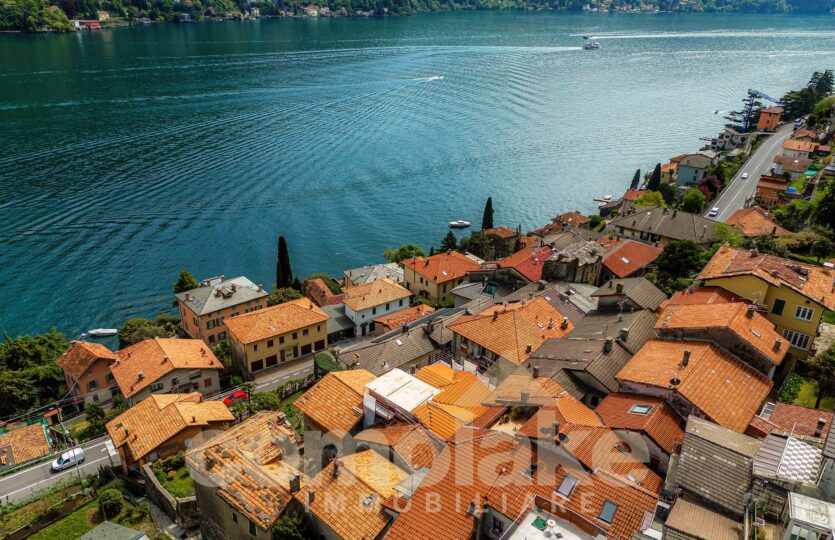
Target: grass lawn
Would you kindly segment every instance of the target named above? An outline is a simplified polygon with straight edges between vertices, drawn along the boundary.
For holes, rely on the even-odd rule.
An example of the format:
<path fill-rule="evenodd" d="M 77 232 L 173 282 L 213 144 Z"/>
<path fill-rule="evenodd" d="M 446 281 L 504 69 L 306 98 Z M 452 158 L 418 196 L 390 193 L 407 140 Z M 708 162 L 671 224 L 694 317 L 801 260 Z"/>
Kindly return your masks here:
<path fill-rule="evenodd" d="M 801 388 L 797 398 L 795 399 L 794 404 L 806 407 L 813 408 L 816 400 L 818 386 L 816 381 L 808 379 L 801 385 Z M 835 408 L 835 396 L 824 396 L 821 402 L 820 410 L 831 411 Z"/>
<path fill-rule="evenodd" d="M 177 498 L 181 498 L 191 496 L 195 494 L 195 488 L 194 483 L 190 476 L 185 466 L 176 470 L 176 474 L 173 478 L 169 478 L 166 471 L 156 471 L 156 475 L 160 482 L 171 495 Z"/>
<path fill-rule="evenodd" d="M 823 322 L 825 322 L 829 324 L 835 324 L 835 312 L 834 312 L 830 310 L 826 310 L 823 314 Z"/>
<path fill-rule="evenodd" d="M 69 427 L 69 430 L 74 438 L 76 438 L 79 442 L 83 442 L 94 439 L 103 435 L 105 431 L 102 426 L 102 430 L 92 430 L 89 422 L 85 419 L 77 422 Z M 117 415 L 123 411 L 111 408 L 105 410 L 105 423 Z"/>
<path fill-rule="evenodd" d="M 78 538 L 95 527 L 94 519 L 97 513 L 97 507 L 91 500 L 91 502 L 73 512 L 63 519 L 43 529 L 29 538 L 33 540 L 72 539 Z"/>
<path fill-rule="evenodd" d="M 32 522 L 39 513 L 46 508 L 56 504 L 70 495 L 78 492 L 82 489 L 80 485 L 73 485 L 68 487 L 65 485 L 48 491 L 38 498 L 16 506 L 4 506 L 2 512 L 0 512 L 0 538 L 4 537 L 15 530 Z"/>

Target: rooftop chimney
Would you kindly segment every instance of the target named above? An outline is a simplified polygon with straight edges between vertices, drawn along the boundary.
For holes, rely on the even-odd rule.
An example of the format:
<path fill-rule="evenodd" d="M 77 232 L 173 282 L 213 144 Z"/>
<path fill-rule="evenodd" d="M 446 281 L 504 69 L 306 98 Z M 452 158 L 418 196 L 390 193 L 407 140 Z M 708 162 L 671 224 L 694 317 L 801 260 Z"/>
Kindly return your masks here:
<path fill-rule="evenodd" d="M 223 282 L 225 281 L 225 276 L 223 275 L 220 276 L 220 281 Z"/>
<path fill-rule="evenodd" d="M 688 365 L 691 354 L 691 350 L 684 350 L 683 353 L 683 357 L 681 363 L 681 367 L 685 367 Z"/>
<path fill-rule="evenodd" d="M 752 318 L 754 317 L 754 312 L 755 314 L 756 309 L 755 305 L 751 304 L 749 304 L 747 310 L 747 314 L 746 312 L 747 317 Z"/>
<path fill-rule="evenodd" d="M 264 288 L 263 290 L 263 286 L 264 285 L 260 284 L 258 286 L 258 292 L 263 292 Z"/>
<path fill-rule="evenodd" d="M 300 489 L 300 475 L 296 474 L 291 476 L 289 481 L 290 493 L 293 494 L 297 493 Z M 312 491 L 308 493 L 312 493 Z"/>
<path fill-rule="evenodd" d="M 553 329 L 553 318 L 549 317 L 548 323 L 547 326 L 548 329 Z"/>
<path fill-rule="evenodd" d="M 141 381 L 142 380 L 144 379 L 144 375 L 143 372 L 139 371 L 137 374 L 137 380 Z"/>
<path fill-rule="evenodd" d="M 619 332 L 619 334 L 618 339 L 623 342 L 626 342 L 628 338 L 629 333 L 629 329 L 627 328 L 621 328 Z"/>
<path fill-rule="evenodd" d="M 618 293 L 622 293 L 623 291 L 623 282 L 621 282 L 619 281 L 616 285 L 616 292 Z"/>
<path fill-rule="evenodd" d="M 525 389 L 520 391 L 520 401 L 524 403 L 528 402 L 530 398 L 530 390 Z"/>
<path fill-rule="evenodd" d="M 231 289 L 233 293 L 237 291 L 237 285 L 233 283 L 232 285 L 231 283 Z"/>
<path fill-rule="evenodd" d="M 341 463 L 338 459 L 334 459 L 333 464 L 332 476 L 335 477 L 339 476 Z"/>
<path fill-rule="evenodd" d="M 308 493 L 308 505 L 309 505 L 313 504 L 315 497 L 315 492 L 311 490 L 309 490 Z"/>
<path fill-rule="evenodd" d="M 190 300 L 190 293 L 188 292 L 186 292 L 184 296 L 185 296 L 185 300 L 188 301 Z"/>
<path fill-rule="evenodd" d="M 539 280 L 537 283 L 537 290 L 540 291 L 544 290 L 546 283 L 547 282 L 543 280 Z"/>
<path fill-rule="evenodd" d="M 569 324 L 569 321 L 567 317 L 564 317 L 562 323 L 561 321 L 560 328 L 563 329 L 567 329 Z"/>
<path fill-rule="evenodd" d="M 779 351 L 781 348 L 782 343 L 782 339 L 778 338 L 775 341 L 774 346 L 775 347 L 773 347 L 775 351 Z"/>
<path fill-rule="evenodd" d="M 539 368 L 538 366 L 534 366 L 532 369 L 532 377 L 534 378 L 538 378 L 539 376 Z"/>
<path fill-rule="evenodd" d="M 498 319 L 499 312 L 497 310 L 493 312 L 492 318 L 494 321 Z"/>
<path fill-rule="evenodd" d="M 613 345 L 613 339 L 609 337 L 607 337 L 604 342 L 603 351 L 607 353 L 611 352 Z"/>
<path fill-rule="evenodd" d="M 526 351 L 527 353 L 531 353 L 532 351 L 532 346 L 531 344 L 527 344 L 526 347 Z"/>

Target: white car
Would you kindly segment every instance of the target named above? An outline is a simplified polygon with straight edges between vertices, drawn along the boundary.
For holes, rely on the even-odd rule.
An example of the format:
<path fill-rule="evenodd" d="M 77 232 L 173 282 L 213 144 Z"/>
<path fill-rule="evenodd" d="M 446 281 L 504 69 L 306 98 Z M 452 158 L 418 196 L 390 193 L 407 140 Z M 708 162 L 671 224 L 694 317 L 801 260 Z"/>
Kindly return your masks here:
<path fill-rule="evenodd" d="M 708 217 L 715 217 L 717 216 L 719 212 L 719 208 L 717 207 L 713 207 L 710 211 L 708 215 Z"/>
<path fill-rule="evenodd" d="M 742 179 L 746 179 L 748 178 L 748 174 L 747 172 L 743 172 L 741 177 Z"/>
<path fill-rule="evenodd" d="M 52 463 L 51 468 L 52 471 L 60 471 L 74 466 L 77 464 L 83 463 L 85 459 L 84 453 L 82 448 L 76 448 L 64 452 Z"/>

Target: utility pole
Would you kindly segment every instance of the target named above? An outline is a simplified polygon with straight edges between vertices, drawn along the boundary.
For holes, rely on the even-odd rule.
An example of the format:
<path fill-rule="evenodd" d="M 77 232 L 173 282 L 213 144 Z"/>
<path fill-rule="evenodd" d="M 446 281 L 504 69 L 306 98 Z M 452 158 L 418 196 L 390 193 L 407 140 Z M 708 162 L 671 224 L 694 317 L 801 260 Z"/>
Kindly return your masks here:
<path fill-rule="evenodd" d="M 79 482 L 79 484 L 82 484 L 82 479 L 79 466 L 79 461 L 77 457 L 75 452 L 76 446 L 74 438 L 71 437 L 69 432 L 65 426 L 62 420 L 58 420 L 65 434 L 65 440 L 68 439 L 72 442 L 71 449 L 72 454 Z"/>

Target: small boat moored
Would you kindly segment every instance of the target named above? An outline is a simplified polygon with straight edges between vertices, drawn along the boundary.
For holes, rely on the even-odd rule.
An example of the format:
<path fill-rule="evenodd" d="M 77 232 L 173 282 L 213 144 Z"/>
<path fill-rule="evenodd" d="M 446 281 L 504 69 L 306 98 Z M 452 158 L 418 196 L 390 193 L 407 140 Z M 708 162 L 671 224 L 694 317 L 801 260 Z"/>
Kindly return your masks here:
<path fill-rule="evenodd" d="M 97 329 L 92 329 L 87 332 L 88 335 L 94 337 L 108 337 L 116 335 L 119 331 L 117 329 L 109 328 L 95 328 Z"/>
<path fill-rule="evenodd" d="M 463 220 L 453 220 L 455 221 L 450 221 L 448 224 L 450 228 L 465 228 L 470 227 L 471 223 L 469 221 Z"/>
<path fill-rule="evenodd" d="M 598 42 L 590 42 L 583 45 L 583 49 L 586 50 L 591 50 L 600 49 L 602 45 Z"/>
<path fill-rule="evenodd" d="M 593 37 L 592 34 L 585 34 L 581 37 L 583 37 L 583 39 L 589 39 Z"/>

